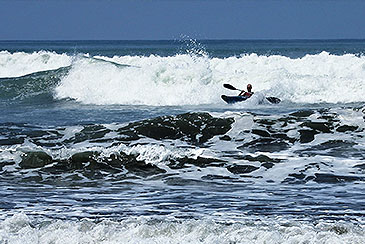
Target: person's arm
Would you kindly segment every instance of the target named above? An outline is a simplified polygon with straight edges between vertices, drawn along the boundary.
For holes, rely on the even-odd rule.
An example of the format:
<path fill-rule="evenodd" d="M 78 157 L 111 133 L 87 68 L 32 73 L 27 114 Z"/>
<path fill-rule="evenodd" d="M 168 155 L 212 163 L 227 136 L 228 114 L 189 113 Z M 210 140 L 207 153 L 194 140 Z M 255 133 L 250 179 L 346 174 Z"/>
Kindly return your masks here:
<path fill-rule="evenodd" d="M 244 96 L 245 92 L 246 93 L 243 89 L 239 94 L 238 96 Z"/>

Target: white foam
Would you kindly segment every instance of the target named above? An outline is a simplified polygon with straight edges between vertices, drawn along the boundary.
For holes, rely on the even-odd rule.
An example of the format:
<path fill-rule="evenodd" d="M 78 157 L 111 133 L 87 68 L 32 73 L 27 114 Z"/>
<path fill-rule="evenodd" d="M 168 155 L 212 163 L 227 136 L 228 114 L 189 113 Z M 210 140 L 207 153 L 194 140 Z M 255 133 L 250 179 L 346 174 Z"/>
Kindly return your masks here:
<path fill-rule="evenodd" d="M 23 244 L 32 243 L 113 243 L 332 243 L 364 243 L 365 239 L 364 229 L 360 226 L 350 223 L 333 223 L 321 222 L 317 224 L 302 223 L 295 221 L 287 221 L 281 225 L 279 221 L 266 223 L 261 221 L 253 222 L 238 222 L 231 224 L 218 223 L 211 220 L 194 220 L 172 221 L 167 220 L 155 221 L 150 221 L 146 218 L 134 218 L 117 222 L 106 220 L 96 223 L 88 220 L 72 221 L 47 221 L 36 226 L 32 225 L 30 218 L 23 214 L 17 214 L 8 218 L 0 223 L 0 243 L 19 243 Z"/>
<path fill-rule="evenodd" d="M 360 102 L 365 101 L 364 91 L 365 87 L 365 57 L 348 54 L 340 56 L 323 52 L 316 55 L 308 55 L 294 60 L 283 56 L 260 56 L 253 54 L 240 57 L 218 58 L 210 58 L 206 56 L 177 55 L 168 57 L 152 56 L 116 56 L 112 58 L 98 57 L 99 60 L 83 58 L 77 61 L 70 72 L 56 89 L 56 97 L 61 98 L 72 98 L 87 104 L 130 104 L 153 105 L 193 105 L 223 103 L 220 98 L 220 94 L 237 95 L 238 91 L 231 91 L 223 88 L 223 83 L 229 83 L 239 88 L 245 88 L 247 83 L 253 84 L 254 91 L 269 96 L 275 96 L 288 101 L 300 103 L 318 103 L 322 102 L 335 103 Z M 110 62 L 132 65 L 131 67 L 117 66 Z"/>
<path fill-rule="evenodd" d="M 0 51 L 0 78 L 13 77 L 17 77 L 22 76 L 36 72 L 50 70 L 71 65 L 72 57 L 65 54 L 58 54 L 54 52 L 41 51 L 37 52 L 30 53 L 20 52 L 11 53 L 7 51 Z"/>

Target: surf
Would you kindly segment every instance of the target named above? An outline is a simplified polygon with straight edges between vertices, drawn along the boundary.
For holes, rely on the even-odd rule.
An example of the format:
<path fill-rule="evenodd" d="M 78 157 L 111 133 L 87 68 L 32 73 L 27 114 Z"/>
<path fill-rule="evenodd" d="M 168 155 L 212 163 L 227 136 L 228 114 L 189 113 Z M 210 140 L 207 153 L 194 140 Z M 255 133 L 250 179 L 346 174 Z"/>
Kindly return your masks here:
<path fill-rule="evenodd" d="M 84 59 L 77 60 L 68 74 L 55 89 L 56 98 L 71 98 L 81 103 L 105 105 L 109 104 L 166 106 L 187 105 L 218 104 L 222 102 L 219 97 L 223 94 L 228 95 L 237 95 L 222 88 L 223 83 L 229 83 L 237 87 L 244 87 L 248 83 L 253 84 L 253 91 L 262 93 L 267 96 L 273 96 L 292 103 L 343 103 L 364 102 L 363 90 L 365 83 L 365 57 L 352 54 L 340 55 L 332 55 L 325 52 L 315 55 L 307 55 L 301 58 L 293 59 L 279 55 L 267 56 L 260 56 L 255 54 L 243 55 L 239 57 L 217 58 L 206 56 L 195 56 L 184 54 L 179 54 L 167 57 L 155 56 L 131 56 L 97 57 L 109 61 L 107 62 Z M 131 65 L 119 67 L 109 62 Z"/>

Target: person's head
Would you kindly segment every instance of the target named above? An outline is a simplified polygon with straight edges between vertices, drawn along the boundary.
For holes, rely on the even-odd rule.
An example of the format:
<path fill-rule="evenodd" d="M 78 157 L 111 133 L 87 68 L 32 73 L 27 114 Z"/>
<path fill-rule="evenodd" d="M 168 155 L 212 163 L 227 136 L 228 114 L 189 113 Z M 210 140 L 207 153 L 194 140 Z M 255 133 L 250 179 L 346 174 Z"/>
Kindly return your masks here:
<path fill-rule="evenodd" d="M 252 85 L 250 84 L 248 84 L 247 87 L 248 92 L 251 92 L 252 88 Z"/>

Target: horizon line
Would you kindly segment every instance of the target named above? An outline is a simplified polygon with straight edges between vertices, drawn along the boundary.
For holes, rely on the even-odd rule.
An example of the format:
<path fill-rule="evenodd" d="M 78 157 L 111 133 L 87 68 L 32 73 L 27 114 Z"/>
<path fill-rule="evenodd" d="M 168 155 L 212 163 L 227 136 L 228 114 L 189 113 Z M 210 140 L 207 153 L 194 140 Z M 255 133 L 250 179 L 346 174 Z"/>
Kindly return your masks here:
<path fill-rule="evenodd" d="M 265 38 L 242 39 L 226 38 L 228 39 L 219 39 L 215 38 L 211 39 L 210 38 L 206 39 L 188 38 L 190 39 L 8 39 L 0 40 L 0 42 L 38 42 L 57 41 L 61 42 L 84 41 L 187 41 L 191 40 L 204 41 L 351 41 L 360 41 L 365 40 L 365 38 L 269 38 L 265 39 Z"/>

